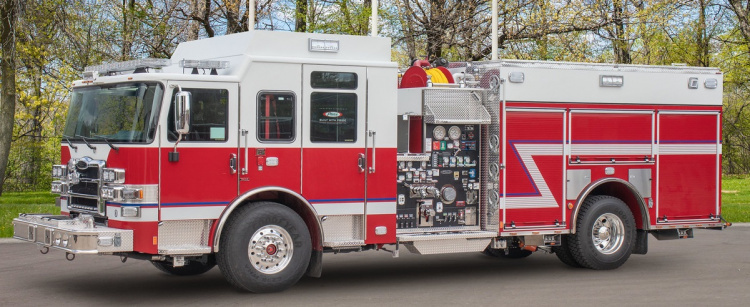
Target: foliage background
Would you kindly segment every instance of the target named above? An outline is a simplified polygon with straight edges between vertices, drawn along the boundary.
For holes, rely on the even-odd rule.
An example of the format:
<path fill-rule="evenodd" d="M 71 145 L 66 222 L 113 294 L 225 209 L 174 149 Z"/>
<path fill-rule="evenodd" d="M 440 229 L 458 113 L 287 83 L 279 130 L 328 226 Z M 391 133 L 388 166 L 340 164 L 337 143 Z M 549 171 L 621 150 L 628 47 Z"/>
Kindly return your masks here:
<path fill-rule="evenodd" d="M 370 0 L 256 0 L 256 20 L 249 21 L 247 0 L 3 0 L 0 5 L 16 7 L 18 15 L 15 26 L 16 108 L 9 163 L 0 190 L 13 191 L 48 190 L 51 164 L 59 162 L 60 139 L 68 102 L 70 84 L 89 65 L 147 57 L 169 57 L 179 42 L 255 29 L 365 35 L 369 33 Z M 499 0 L 500 58 L 661 65 L 680 64 L 719 67 L 724 73 L 724 146 L 723 169 L 726 174 L 750 174 L 750 43 L 750 3 L 746 0 Z M 380 35 L 392 37 L 392 59 L 404 67 L 414 58 L 445 58 L 451 61 L 468 60 L 487 60 L 490 56 L 490 2 L 485 0 L 382 0 L 379 7 Z"/>

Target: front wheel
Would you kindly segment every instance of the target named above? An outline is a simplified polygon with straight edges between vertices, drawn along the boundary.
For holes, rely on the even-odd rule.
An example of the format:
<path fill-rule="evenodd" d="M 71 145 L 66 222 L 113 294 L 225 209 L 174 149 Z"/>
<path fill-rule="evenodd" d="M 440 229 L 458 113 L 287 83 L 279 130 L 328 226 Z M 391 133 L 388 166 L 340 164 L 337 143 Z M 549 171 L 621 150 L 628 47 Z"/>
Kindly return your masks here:
<path fill-rule="evenodd" d="M 305 272 L 309 263 L 312 249 L 310 235 L 305 223 L 294 211 L 278 203 L 266 202 L 261 202 L 238 208 L 228 220 L 223 232 L 217 259 L 218 264 L 224 276 L 232 285 L 243 290 L 259 293 L 280 291 L 289 288 L 299 280 Z"/>
<path fill-rule="evenodd" d="M 575 234 L 570 235 L 568 242 L 571 253 L 576 263 L 584 267 L 597 270 L 614 269 L 624 264 L 631 254 L 635 241 L 635 223 L 633 215 L 624 202 L 617 198 L 609 196 L 591 196 L 583 203 L 579 215 Z"/>

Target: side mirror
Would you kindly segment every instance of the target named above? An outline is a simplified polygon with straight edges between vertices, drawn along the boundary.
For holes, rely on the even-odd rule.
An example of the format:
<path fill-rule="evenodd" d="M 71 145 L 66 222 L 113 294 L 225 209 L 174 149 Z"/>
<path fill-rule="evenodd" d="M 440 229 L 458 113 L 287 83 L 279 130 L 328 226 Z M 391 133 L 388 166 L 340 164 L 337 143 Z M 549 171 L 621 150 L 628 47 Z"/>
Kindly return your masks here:
<path fill-rule="evenodd" d="M 190 120 L 191 96 L 191 93 L 186 91 L 178 91 L 175 96 L 175 128 L 176 132 L 180 135 L 189 134 Z"/>

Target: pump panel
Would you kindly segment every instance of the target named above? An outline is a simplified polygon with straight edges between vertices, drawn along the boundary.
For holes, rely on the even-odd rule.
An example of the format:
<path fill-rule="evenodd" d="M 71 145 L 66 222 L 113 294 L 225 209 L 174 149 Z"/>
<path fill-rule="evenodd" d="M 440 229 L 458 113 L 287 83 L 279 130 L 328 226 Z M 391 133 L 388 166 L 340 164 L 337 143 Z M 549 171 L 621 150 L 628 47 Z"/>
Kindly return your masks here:
<path fill-rule="evenodd" d="M 479 147 L 480 125 L 425 124 L 425 153 L 400 155 L 398 160 L 398 186 L 397 227 L 401 229 L 429 227 L 472 226 L 478 225 L 479 189 Z"/>

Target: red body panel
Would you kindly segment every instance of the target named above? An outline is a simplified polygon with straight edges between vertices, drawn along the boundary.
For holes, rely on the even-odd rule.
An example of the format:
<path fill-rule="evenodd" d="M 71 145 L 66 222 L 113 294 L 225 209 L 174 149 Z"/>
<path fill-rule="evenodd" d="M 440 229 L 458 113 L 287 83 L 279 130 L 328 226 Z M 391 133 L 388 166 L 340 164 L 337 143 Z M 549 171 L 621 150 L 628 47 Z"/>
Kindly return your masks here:
<path fill-rule="evenodd" d="M 356 148 L 304 148 L 303 153 L 302 179 L 303 183 L 302 195 L 312 203 L 330 200 L 364 202 L 365 173 L 360 173 L 357 164 L 360 153 L 364 154 L 364 149 Z M 387 168 L 384 163 L 383 168 Z"/>
<path fill-rule="evenodd" d="M 300 158 L 301 149 L 297 148 L 273 148 L 269 143 L 269 147 L 262 148 L 264 153 L 260 156 L 257 148 L 250 148 L 248 151 L 249 155 L 248 160 L 248 175 L 240 175 L 240 194 L 260 187 L 269 186 L 273 186 L 286 188 L 298 193 L 301 193 L 301 175 Z M 278 158 L 278 166 L 268 166 L 264 163 L 269 157 Z M 240 160 L 244 162 L 244 150 L 240 151 Z"/>
<path fill-rule="evenodd" d="M 227 204 L 237 196 L 237 174 L 230 174 L 229 161 L 230 155 L 237 152 L 237 148 L 190 148 L 177 146 L 181 159 L 177 162 L 169 162 L 167 158 L 168 154 L 172 149 L 165 148 L 161 149 L 162 169 L 160 192 L 161 192 L 161 204 Z"/>
<path fill-rule="evenodd" d="M 658 195 L 657 202 L 658 218 L 662 219 L 666 216 L 668 221 L 702 219 L 707 219 L 718 214 L 717 196 L 719 188 L 717 184 L 720 173 L 720 161 L 715 154 L 701 154 L 691 153 L 688 148 L 684 154 L 660 155 L 658 163 Z M 660 114 L 659 123 L 659 139 L 662 147 L 672 145 L 710 146 L 719 143 L 718 115 Z"/>
<path fill-rule="evenodd" d="M 158 222 L 126 222 L 113 220 L 109 220 L 108 227 L 123 229 L 133 229 L 134 243 L 133 247 L 135 252 L 138 252 L 150 254 L 157 254 L 158 240 Z"/>
<path fill-rule="evenodd" d="M 517 226 L 549 226 L 562 221 L 563 144 L 563 124 L 564 118 L 562 112 L 549 113 L 533 112 L 507 112 L 506 149 L 506 198 L 506 209 L 504 222 L 506 227 Z M 534 180 L 535 173 L 540 173 L 543 180 Z M 527 204 L 535 207 L 524 208 Z"/>
<path fill-rule="evenodd" d="M 396 242 L 396 233 L 395 229 L 396 219 L 396 214 L 385 214 L 383 215 L 368 215 L 367 217 L 366 244 L 388 244 Z M 375 235 L 375 227 L 380 226 L 384 226 L 387 225 L 388 231 L 385 235 Z"/>

